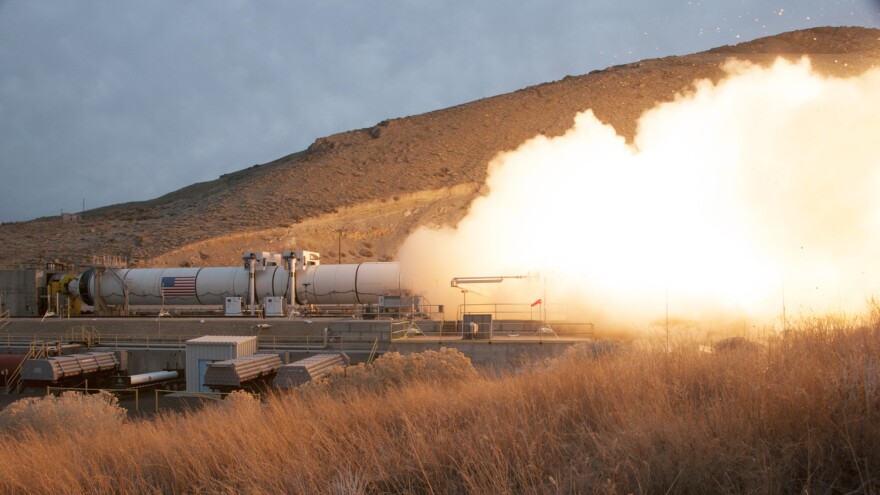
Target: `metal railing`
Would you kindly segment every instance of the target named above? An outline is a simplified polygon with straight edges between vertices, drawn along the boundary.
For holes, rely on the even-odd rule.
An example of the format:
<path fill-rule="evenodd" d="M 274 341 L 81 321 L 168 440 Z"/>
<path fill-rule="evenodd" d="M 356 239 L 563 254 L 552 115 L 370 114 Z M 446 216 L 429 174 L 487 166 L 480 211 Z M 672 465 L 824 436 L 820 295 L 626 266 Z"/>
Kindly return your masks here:
<path fill-rule="evenodd" d="M 136 334 L 116 334 L 100 338 L 100 346 L 104 348 L 120 349 L 129 348 L 138 348 L 146 350 L 183 350 L 186 346 L 186 342 L 203 336 L 202 334 L 184 335 L 156 336 Z M 328 334 L 321 336 L 313 336 L 289 337 L 270 335 L 256 335 L 259 349 L 276 351 L 293 350 L 310 352 L 317 351 L 336 345 L 341 345 L 343 340 L 341 336 L 335 336 Z"/>
<path fill-rule="evenodd" d="M 65 335 L 65 340 L 68 342 L 76 342 L 85 344 L 87 348 L 95 347 L 101 344 L 101 333 L 93 326 L 88 328 L 84 325 L 77 327 L 72 327 Z"/>
<path fill-rule="evenodd" d="M 26 334 L 6 334 L 5 345 L 8 349 L 28 349 L 34 342 L 39 341 L 51 350 L 57 349 L 59 344 L 81 344 L 91 347 L 115 349 L 135 348 L 149 350 L 184 350 L 187 341 L 204 336 L 202 334 L 161 336 L 138 334 L 124 334 L 102 335 L 96 331 L 92 334 L 88 328 L 85 334 L 76 331 L 56 334 L 57 336 Z M 344 339 L 342 335 L 334 335 L 332 331 L 322 335 L 293 336 L 257 335 L 259 349 L 265 350 L 278 350 L 317 351 L 327 348 L 340 346 L 344 343 L 360 343 L 372 345 L 376 332 L 365 332 L 362 339 L 352 335 Z M 1 347 L 4 341 L 0 340 Z"/>
<path fill-rule="evenodd" d="M 13 391 L 20 392 L 23 384 L 21 373 L 25 362 L 30 359 L 39 359 L 48 357 L 48 350 L 47 343 L 34 341 L 31 345 L 20 364 L 10 373 L 6 377 L 6 393 L 9 394 Z"/>
<path fill-rule="evenodd" d="M 7 310 L 1 313 L 0 314 L 0 329 L 4 328 L 4 327 L 10 323 L 10 320 L 11 310 L 7 309 Z"/>
<path fill-rule="evenodd" d="M 7 350 L 16 349 L 24 349 L 26 353 L 34 342 L 38 342 L 47 348 L 49 352 L 56 351 L 61 343 L 65 341 L 65 334 L 59 333 L 54 335 L 50 334 L 25 334 L 5 333 L 5 346 Z M 0 338 L 0 347 L 3 347 L 3 340 Z"/>
<path fill-rule="evenodd" d="M 595 327 L 593 323 L 587 322 L 545 322 L 538 320 L 494 320 L 489 324 L 478 324 L 478 335 L 471 335 L 464 331 L 461 322 L 450 321 L 443 325 L 432 325 L 421 322 L 396 322 L 391 325 L 390 342 L 400 342 L 409 339 L 421 339 L 454 340 L 467 338 L 485 342 L 516 339 L 520 341 L 534 340 L 538 341 L 564 339 L 586 339 L 595 337 Z"/>
<path fill-rule="evenodd" d="M 469 303 L 457 305 L 457 318 L 460 322 L 463 316 L 486 314 L 491 315 L 493 320 L 527 320 L 531 321 L 547 319 L 560 320 L 566 320 L 567 306 L 560 304 L 535 303 L 535 305 L 527 303 Z"/>
<path fill-rule="evenodd" d="M 87 394 L 103 392 L 113 394 L 123 394 L 134 393 L 135 402 L 134 407 L 136 412 L 140 412 L 140 394 L 141 390 L 137 388 L 127 388 L 123 389 L 109 388 L 89 388 L 87 380 L 83 387 L 60 387 L 46 386 L 46 394 L 50 395 L 56 392 L 61 393 L 69 391 Z M 155 412 L 159 414 L 161 407 L 160 399 L 162 395 L 173 394 L 177 397 L 194 398 L 218 401 L 222 400 L 232 392 L 188 392 L 176 390 L 154 389 Z M 255 394 L 258 398 L 260 394 Z"/>

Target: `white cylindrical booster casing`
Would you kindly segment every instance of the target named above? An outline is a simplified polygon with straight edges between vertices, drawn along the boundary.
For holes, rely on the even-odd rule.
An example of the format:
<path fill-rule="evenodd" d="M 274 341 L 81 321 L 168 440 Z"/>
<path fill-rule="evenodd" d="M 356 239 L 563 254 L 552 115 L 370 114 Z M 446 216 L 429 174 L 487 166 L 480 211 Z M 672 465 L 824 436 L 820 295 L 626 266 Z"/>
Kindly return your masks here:
<path fill-rule="evenodd" d="M 95 305 L 98 284 L 100 287 L 100 298 L 103 303 L 109 305 L 120 305 L 125 303 L 123 283 L 128 290 L 128 303 L 132 305 L 222 305 L 227 296 L 243 296 L 247 293 L 249 273 L 241 267 L 206 267 L 198 268 L 105 269 L 99 276 L 95 270 L 89 270 L 82 274 L 69 285 L 71 292 L 79 296 L 86 304 Z M 100 283 L 96 280 L 100 276 Z"/>
<path fill-rule="evenodd" d="M 402 289 L 399 263 L 387 262 L 368 262 L 359 264 L 327 265 L 308 265 L 296 273 L 296 300 L 301 304 L 374 304 L 379 302 L 379 297 Z"/>
<path fill-rule="evenodd" d="M 70 291 L 88 305 L 95 305 L 96 279 L 100 276 L 100 299 L 106 305 L 120 305 L 125 303 L 123 283 L 128 290 L 128 304 L 136 305 L 223 305 L 226 297 L 248 297 L 249 271 L 242 267 L 204 267 L 191 268 L 104 269 L 101 275 L 93 269 L 87 270 L 69 284 Z M 400 278 L 400 264 L 392 262 L 367 262 L 359 264 L 327 265 L 308 265 L 295 272 L 296 302 L 302 304 L 378 304 L 379 297 L 403 289 Z M 255 295 L 258 302 L 268 296 L 286 297 L 289 285 L 289 273 L 283 266 L 270 266 L 255 272 Z"/>
<path fill-rule="evenodd" d="M 266 297 L 287 297 L 289 274 L 285 267 L 281 266 L 272 266 L 255 273 L 255 296 L 258 301 L 262 301 Z"/>
<path fill-rule="evenodd" d="M 196 275 L 196 296 L 198 304 L 209 305 L 224 305 L 226 297 L 244 296 L 248 289 L 248 271 L 240 267 L 207 267 L 199 269 Z"/>

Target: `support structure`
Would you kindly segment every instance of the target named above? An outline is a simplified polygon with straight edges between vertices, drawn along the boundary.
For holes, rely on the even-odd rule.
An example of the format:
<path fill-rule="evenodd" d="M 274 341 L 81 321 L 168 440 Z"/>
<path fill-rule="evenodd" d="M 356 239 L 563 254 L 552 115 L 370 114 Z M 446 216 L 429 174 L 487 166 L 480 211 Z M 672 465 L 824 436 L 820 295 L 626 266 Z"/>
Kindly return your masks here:
<path fill-rule="evenodd" d="M 248 305 L 249 313 L 252 317 L 255 313 L 255 255 L 252 251 L 244 254 L 243 259 L 245 262 L 245 267 L 248 271 L 249 276 L 248 283 Z"/>
<path fill-rule="evenodd" d="M 455 277 L 451 279 L 451 287 L 461 290 L 463 298 L 463 302 L 461 314 L 462 335 L 465 335 L 465 324 L 466 300 L 467 289 L 460 286 L 460 284 L 485 284 L 490 283 L 495 284 L 500 283 L 506 279 L 524 279 L 530 277 L 527 275 L 517 275 L 515 276 L 489 276 L 467 277 Z"/>

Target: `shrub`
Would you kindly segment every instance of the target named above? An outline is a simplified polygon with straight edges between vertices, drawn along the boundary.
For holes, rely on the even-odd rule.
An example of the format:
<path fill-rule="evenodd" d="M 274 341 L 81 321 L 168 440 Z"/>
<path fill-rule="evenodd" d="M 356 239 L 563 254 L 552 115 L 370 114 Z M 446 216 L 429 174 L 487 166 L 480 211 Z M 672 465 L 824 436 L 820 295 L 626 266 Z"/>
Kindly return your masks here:
<path fill-rule="evenodd" d="M 122 425 L 126 417 L 126 411 L 118 405 L 118 399 L 111 394 L 104 392 L 87 395 L 76 392 L 65 392 L 59 398 L 51 394 L 41 398 L 25 398 L 11 404 L 0 412 L 0 431 L 16 435 L 31 431 L 44 435 L 50 435 L 62 432 L 93 432 Z"/>
<path fill-rule="evenodd" d="M 221 408 L 227 411 L 241 413 L 254 413 L 260 409 L 260 399 L 256 396 L 246 391 L 240 390 L 231 392 L 228 396 L 218 404 Z"/>
<path fill-rule="evenodd" d="M 398 387 L 417 382 L 440 383 L 452 383 L 475 379 L 478 375 L 469 358 L 456 349 L 443 347 L 438 351 L 429 350 L 421 353 L 405 355 L 395 352 L 386 353 L 370 364 L 361 364 L 331 372 L 312 386 L 327 389 L 350 387 L 373 391 L 380 391 L 392 387 Z"/>
<path fill-rule="evenodd" d="M 581 342 L 570 346 L 566 349 L 561 357 L 562 361 L 590 359 L 613 353 L 619 347 L 619 343 L 607 340 L 591 340 L 589 341 Z"/>

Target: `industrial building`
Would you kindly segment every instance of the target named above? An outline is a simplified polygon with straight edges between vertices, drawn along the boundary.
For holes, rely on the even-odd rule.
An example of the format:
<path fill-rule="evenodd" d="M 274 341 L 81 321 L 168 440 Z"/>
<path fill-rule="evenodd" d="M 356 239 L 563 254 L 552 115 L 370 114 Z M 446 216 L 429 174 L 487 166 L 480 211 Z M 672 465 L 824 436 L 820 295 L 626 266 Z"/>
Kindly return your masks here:
<path fill-rule="evenodd" d="M 0 362 L 8 364 L 2 373 L 7 392 L 26 386 L 73 385 L 86 378 L 95 383 L 145 387 L 172 382 L 191 393 L 273 386 L 291 387 L 313 379 L 344 363 L 368 361 L 386 351 L 414 352 L 455 346 L 479 365 L 508 367 L 530 358 L 543 358 L 561 353 L 569 344 L 592 336 L 592 325 L 567 323 L 553 326 L 530 319 L 499 319 L 492 313 L 471 313 L 461 307 L 458 321 L 445 321 L 442 307 L 426 305 L 423 297 L 402 282 L 400 264 L 393 262 L 323 265 L 318 253 L 305 251 L 245 252 L 238 267 L 130 268 L 101 264 L 74 271 L 57 262 L 35 269 L 0 270 L 0 321 L 6 349 L 0 351 Z M 459 277 L 451 283 L 485 282 L 518 277 Z"/>

